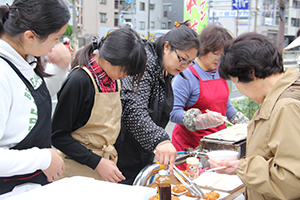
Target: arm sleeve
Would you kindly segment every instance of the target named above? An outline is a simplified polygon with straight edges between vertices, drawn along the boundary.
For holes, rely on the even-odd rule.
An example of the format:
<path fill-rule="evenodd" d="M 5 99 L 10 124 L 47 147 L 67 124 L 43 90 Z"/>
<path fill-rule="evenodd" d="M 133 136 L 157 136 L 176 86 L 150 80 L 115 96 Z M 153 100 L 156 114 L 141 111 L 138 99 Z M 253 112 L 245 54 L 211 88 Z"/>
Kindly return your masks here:
<path fill-rule="evenodd" d="M 64 80 L 66 79 L 68 71 L 67 69 L 62 69 L 58 67 L 59 66 L 47 62 L 46 68 L 45 72 L 53 76 L 47 77 L 44 78 L 48 89 L 51 97 L 53 97 L 59 90 Z"/>
<path fill-rule="evenodd" d="M 154 80 L 151 76 L 148 71 L 145 71 L 143 78 L 141 80 L 140 85 L 138 89 L 138 93 L 134 93 L 132 86 L 132 81 L 131 77 L 127 77 L 122 80 L 122 89 L 121 98 L 123 110 L 122 117 L 123 122 L 128 130 L 132 135 L 141 145 L 145 149 L 152 152 L 160 142 L 170 139 L 168 133 L 161 127 L 155 124 L 148 112 L 148 107 L 152 88 L 152 84 L 159 84 L 152 81 Z"/>
<path fill-rule="evenodd" d="M 102 158 L 81 144 L 71 136 L 71 132 L 76 130 L 86 124 L 90 116 L 94 101 L 94 96 L 95 92 L 94 87 L 90 78 L 87 73 L 83 70 L 74 70 L 70 75 L 64 84 L 61 90 L 58 94 L 58 103 L 55 110 L 52 122 L 52 141 L 53 145 L 71 158 L 80 163 L 89 166 L 94 170 Z"/>
<path fill-rule="evenodd" d="M 39 169 L 43 170 L 47 169 L 50 165 L 51 161 L 51 154 L 49 150 L 50 149 L 40 149 L 36 147 L 33 148 L 24 150 L 12 150 L 0 148 L 0 176 L 4 177 L 32 173 Z"/>
<path fill-rule="evenodd" d="M 231 103 L 230 101 L 230 97 L 229 97 L 227 102 L 227 106 L 226 115 L 229 120 L 232 118 L 237 111 Z"/>
<path fill-rule="evenodd" d="M 185 111 L 184 108 L 189 106 L 187 104 L 193 105 L 197 102 L 199 95 L 199 86 L 197 87 L 192 87 L 192 85 L 196 83 L 199 85 L 198 83 L 198 79 L 191 74 L 187 73 L 184 73 L 187 79 L 183 78 L 180 74 L 177 74 L 174 79 L 173 82 L 172 86 L 174 95 L 174 104 L 173 109 L 170 115 L 170 121 L 171 121 L 178 124 L 183 125 L 183 115 Z M 193 91 L 193 88 L 197 88 L 196 91 Z M 193 102 L 190 100 L 193 99 Z M 195 97 L 191 98 L 191 96 Z M 187 70 L 184 71 L 187 72 Z"/>
<path fill-rule="evenodd" d="M 241 160 L 236 171 L 238 175 L 247 187 L 254 190 L 259 193 L 269 196 L 270 198 L 283 199 L 297 199 L 300 195 L 299 187 L 300 183 L 300 177 L 299 164 L 300 156 L 299 133 L 300 105 L 293 104 L 285 107 L 275 114 L 274 118 L 271 122 L 270 120 L 269 141 L 268 145 L 273 156 L 268 160 L 261 156 L 255 155 Z M 262 134 L 263 138 L 268 130 L 262 130 L 258 134 Z"/>

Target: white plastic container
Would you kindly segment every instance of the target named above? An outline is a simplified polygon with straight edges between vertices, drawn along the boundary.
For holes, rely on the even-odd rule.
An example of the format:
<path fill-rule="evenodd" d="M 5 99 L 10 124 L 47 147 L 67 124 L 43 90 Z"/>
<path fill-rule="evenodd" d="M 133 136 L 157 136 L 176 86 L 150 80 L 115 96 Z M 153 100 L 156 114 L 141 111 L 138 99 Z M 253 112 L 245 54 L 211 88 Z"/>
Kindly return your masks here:
<path fill-rule="evenodd" d="M 189 178 L 193 180 L 194 179 L 198 177 L 199 173 L 199 159 L 196 157 L 188 157 L 186 160 L 186 173 Z"/>
<path fill-rule="evenodd" d="M 217 150 L 209 152 L 207 154 L 209 158 L 209 159 L 219 162 L 217 161 L 224 160 L 236 160 L 238 156 L 239 152 L 230 150 Z"/>

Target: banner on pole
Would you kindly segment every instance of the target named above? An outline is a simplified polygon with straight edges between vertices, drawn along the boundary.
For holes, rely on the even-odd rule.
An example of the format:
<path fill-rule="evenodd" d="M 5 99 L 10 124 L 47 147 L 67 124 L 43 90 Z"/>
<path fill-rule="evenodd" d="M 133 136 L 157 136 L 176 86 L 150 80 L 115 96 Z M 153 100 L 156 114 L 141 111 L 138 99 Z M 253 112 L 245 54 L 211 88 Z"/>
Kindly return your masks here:
<path fill-rule="evenodd" d="M 208 13 L 207 4 L 208 0 L 184 0 L 184 21 L 189 20 L 190 20 L 191 25 L 189 26 L 199 34 L 202 30 L 207 24 Z"/>

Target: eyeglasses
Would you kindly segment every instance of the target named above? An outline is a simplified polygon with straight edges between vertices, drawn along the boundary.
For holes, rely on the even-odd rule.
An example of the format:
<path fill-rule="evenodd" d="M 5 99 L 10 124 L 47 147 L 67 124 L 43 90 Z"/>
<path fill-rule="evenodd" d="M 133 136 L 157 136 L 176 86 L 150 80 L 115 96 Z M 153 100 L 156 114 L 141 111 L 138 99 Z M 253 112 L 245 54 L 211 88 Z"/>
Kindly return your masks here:
<path fill-rule="evenodd" d="M 216 58 L 220 58 L 221 56 L 221 54 L 217 54 L 210 52 L 209 52 L 212 56 Z"/>
<path fill-rule="evenodd" d="M 172 45 L 171 47 L 175 52 L 178 58 L 179 62 L 183 65 L 193 65 L 196 63 L 193 61 L 187 61 L 183 58 L 179 56 L 176 50 Z"/>

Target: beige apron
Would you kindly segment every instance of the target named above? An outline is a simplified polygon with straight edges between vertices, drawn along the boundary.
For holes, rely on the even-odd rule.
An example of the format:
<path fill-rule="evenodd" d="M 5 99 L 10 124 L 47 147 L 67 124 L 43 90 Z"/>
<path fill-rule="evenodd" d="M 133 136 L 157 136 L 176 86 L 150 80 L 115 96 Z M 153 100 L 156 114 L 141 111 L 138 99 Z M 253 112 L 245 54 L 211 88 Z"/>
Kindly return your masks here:
<path fill-rule="evenodd" d="M 102 157 L 110 160 L 116 163 L 117 161 L 117 152 L 114 146 L 113 146 L 119 134 L 120 128 L 122 108 L 120 97 L 121 83 L 118 79 L 118 91 L 111 93 L 100 93 L 98 89 L 97 85 L 92 75 L 89 70 L 85 67 L 81 68 L 86 71 L 89 75 L 94 85 L 95 89 L 95 94 L 94 103 L 90 118 L 86 124 L 82 127 L 71 133 L 72 137 L 78 141 L 87 148 L 92 150 L 96 154 Z M 91 177 L 100 180 L 104 180 L 97 171 L 92 169 L 86 165 L 83 165 L 75 161 L 64 154 L 60 152 L 63 159 L 65 163 L 65 172 L 60 178 L 75 176 L 82 176 Z"/>

